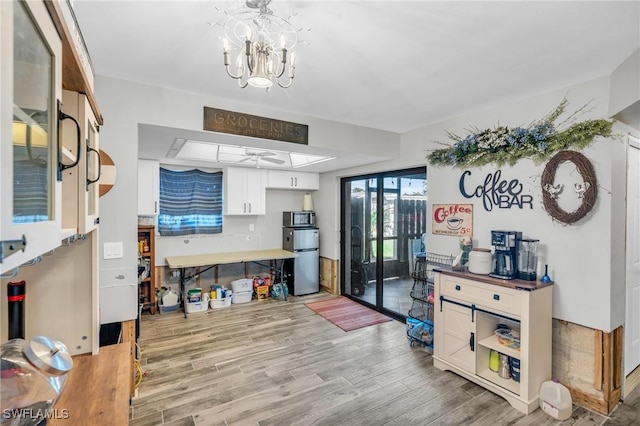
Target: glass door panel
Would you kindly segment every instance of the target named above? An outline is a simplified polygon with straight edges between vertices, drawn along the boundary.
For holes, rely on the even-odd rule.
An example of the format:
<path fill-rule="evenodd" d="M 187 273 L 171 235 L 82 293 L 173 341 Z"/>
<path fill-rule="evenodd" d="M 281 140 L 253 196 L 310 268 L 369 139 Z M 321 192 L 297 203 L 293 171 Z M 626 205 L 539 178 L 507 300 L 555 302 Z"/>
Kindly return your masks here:
<path fill-rule="evenodd" d="M 40 222 L 52 220 L 52 200 L 52 128 L 55 114 L 52 110 L 53 86 L 52 78 L 54 65 L 53 56 L 41 34 L 22 2 L 15 2 L 14 6 L 13 89 L 13 217 L 12 222 L 16 224 Z"/>
<path fill-rule="evenodd" d="M 424 250 L 421 245 L 424 240 L 424 231 L 426 227 L 426 173 L 424 168 L 405 171 L 388 172 L 373 176 L 343 179 L 342 193 L 343 223 L 343 245 L 342 250 L 343 294 L 351 296 L 382 311 L 397 317 L 404 317 L 411 308 L 412 300 L 410 295 L 413 283 L 411 276 L 411 267 L 415 259 L 415 255 Z"/>
<path fill-rule="evenodd" d="M 394 177 L 386 177 L 383 179 L 382 202 L 383 209 L 382 220 L 382 228 L 383 262 L 382 266 L 383 270 L 383 278 L 382 282 L 383 290 L 382 307 L 397 313 L 402 313 L 399 304 L 400 298 L 404 296 L 399 278 L 399 263 L 397 246 L 398 234 L 398 220 L 397 222 L 399 196 L 398 189 L 398 178 Z"/>
<path fill-rule="evenodd" d="M 85 168 L 84 173 L 80 173 L 81 178 L 78 183 L 80 192 L 79 197 L 80 202 L 79 219 L 80 223 L 79 232 L 85 234 L 90 232 L 97 227 L 99 212 L 99 180 L 101 171 L 99 151 L 99 136 L 97 123 L 89 102 L 85 95 L 79 95 L 79 108 L 83 113 L 84 124 L 83 135 L 84 141 L 86 145 L 85 158 Z"/>
<path fill-rule="evenodd" d="M 344 286 L 343 293 L 373 304 L 375 303 L 376 294 L 375 281 L 375 272 L 371 265 L 371 214 L 370 187 L 368 179 L 357 179 L 345 183 L 343 187 L 344 225 L 344 243 L 343 247 L 344 257 Z"/>

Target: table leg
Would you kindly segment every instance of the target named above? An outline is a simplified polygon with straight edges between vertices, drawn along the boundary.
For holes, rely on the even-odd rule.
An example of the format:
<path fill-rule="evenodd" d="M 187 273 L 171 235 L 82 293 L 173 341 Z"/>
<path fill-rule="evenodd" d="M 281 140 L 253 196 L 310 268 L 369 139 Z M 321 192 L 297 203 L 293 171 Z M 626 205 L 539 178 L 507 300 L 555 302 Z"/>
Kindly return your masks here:
<path fill-rule="evenodd" d="M 187 318 L 186 305 L 184 300 L 185 286 L 185 268 L 180 268 L 180 293 L 181 303 L 183 307 L 184 314 L 184 318 Z"/>

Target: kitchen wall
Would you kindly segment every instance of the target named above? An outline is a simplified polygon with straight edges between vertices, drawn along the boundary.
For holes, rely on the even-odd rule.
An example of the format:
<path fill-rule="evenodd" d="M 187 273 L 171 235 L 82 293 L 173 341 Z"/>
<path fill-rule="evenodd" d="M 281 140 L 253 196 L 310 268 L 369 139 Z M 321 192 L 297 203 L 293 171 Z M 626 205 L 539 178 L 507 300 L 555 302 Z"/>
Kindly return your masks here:
<path fill-rule="evenodd" d="M 117 79 L 95 76 L 95 91 L 105 122 L 100 132 L 102 149 L 111 156 L 117 169 L 117 180 L 111 191 L 101 198 L 100 213 L 101 243 L 100 300 L 103 323 L 131 319 L 137 316 L 136 290 L 137 278 L 137 188 L 138 124 L 143 123 L 193 130 L 202 130 L 202 109 L 206 106 L 265 116 L 309 125 L 309 146 L 367 153 L 384 157 L 396 157 L 400 146 L 398 134 L 259 108 L 248 104 L 139 84 Z M 253 247 L 268 248 L 281 248 L 281 211 L 301 206 L 302 193 L 267 190 L 267 208 L 270 214 L 260 217 L 225 217 L 223 235 L 190 239 L 190 244 L 184 244 L 184 239 L 160 240 L 156 260 L 157 264 L 163 264 L 165 255 L 200 251 L 209 252 L 236 247 L 240 249 Z M 123 258 L 103 260 L 102 245 L 108 242 L 123 242 Z M 255 232 L 249 232 L 249 223 L 255 223 Z M 243 95 L 239 89 L 238 98 Z"/>

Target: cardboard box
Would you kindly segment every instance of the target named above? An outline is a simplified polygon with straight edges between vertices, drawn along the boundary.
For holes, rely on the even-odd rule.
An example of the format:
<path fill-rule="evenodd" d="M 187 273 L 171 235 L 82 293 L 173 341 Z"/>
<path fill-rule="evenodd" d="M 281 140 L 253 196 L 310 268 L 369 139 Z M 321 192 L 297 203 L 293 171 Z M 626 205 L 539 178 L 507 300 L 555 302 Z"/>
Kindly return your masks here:
<path fill-rule="evenodd" d="M 269 297 L 269 291 L 270 287 L 267 285 L 263 285 L 256 287 L 257 300 L 267 300 Z"/>

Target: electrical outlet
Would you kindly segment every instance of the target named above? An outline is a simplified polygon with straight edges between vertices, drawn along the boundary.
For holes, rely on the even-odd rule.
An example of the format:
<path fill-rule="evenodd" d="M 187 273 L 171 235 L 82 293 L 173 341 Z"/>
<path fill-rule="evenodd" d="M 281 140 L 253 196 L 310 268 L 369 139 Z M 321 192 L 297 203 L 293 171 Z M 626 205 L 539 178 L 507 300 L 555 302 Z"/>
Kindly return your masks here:
<path fill-rule="evenodd" d="M 250 223 L 249 226 L 249 231 L 254 231 L 255 227 L 256 226 L 252 223 Z"/>

